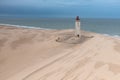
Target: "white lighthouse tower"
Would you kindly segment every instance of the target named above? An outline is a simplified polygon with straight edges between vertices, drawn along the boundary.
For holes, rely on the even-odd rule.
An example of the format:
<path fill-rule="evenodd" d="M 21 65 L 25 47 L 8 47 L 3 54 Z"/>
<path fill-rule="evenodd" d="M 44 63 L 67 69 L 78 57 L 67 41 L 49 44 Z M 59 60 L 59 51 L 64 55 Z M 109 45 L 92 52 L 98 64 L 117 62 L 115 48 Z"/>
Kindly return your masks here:
<path fill-rule="evenodd" d="M 80 28 L 80 21 L 79 16 L 76 17 L 75 28 L 75 36 L 77 37 L 81 37 Z"/>

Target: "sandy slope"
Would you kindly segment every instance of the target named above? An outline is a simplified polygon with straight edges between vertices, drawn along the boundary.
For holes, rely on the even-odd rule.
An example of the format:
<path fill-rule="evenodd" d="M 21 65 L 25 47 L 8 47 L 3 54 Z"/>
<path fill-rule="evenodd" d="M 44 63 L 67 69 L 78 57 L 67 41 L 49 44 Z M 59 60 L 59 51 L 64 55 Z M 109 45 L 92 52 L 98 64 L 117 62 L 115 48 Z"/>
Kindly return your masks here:
<path fill-rule="evenodd" d="M 93 33 L 86 32 L 82 32 L 82 39 L 80 40 L 74 37 L 73 36 L 74 31 L 72 30 L 44 30 L 26 29 L 11 27 L 6 27 L 1 26 L 0 29 L 0 80 L 120 80 L 120 40 Z M 60 41 L 56 42 L 56 38 L 60 37 Z M 90 37 L 90 36 L 94 36 L 95 37 Z"/>

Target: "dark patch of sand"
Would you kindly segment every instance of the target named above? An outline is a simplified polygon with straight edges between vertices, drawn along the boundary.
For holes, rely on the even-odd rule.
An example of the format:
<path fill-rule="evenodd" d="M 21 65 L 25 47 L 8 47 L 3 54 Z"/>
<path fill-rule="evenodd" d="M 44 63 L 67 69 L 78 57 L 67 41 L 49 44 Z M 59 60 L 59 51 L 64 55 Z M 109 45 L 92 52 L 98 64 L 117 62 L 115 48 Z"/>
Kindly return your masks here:
<path fill-rule="evenodd" d="M 120 53 L 120 42 L 115 41 L 115 45 L 116 44 L 114 47 L 115 50 Z"/>
<path fill-rule="evenodd" d="M 34 38 L 36 35 L 37 34 L 33 35 L 25 35 L 20 37 L 16 40 L 11 43 L 11 47 L 14 49 L 18 47 L 23 44 L 27 44 L 32 43 Z"/>
<path fill-rule="evenodd" d="M 5 42 L 6 44 L 7 39 L 5 38 L 1 39 L 0 40 L 0 49 L 1 51 L 2 47 L 4 47 Z"/>
<path fill-rule="evenodd" d="M 115 74 L 119 74 L 120 72 L 120 65 L 114 64 L 108 64 L 109 66 L 109 70 L 113 72 Z"/>
<path fill-rule="evenodd" d="M 82 35 L 81 37 L 77 37 L 73 35 L 70 35 L 66 34 L 68 35 L 63 35 L 57 38 L 56 40 L 57 42 L 66 43 L 75 44 L 79 44 L 84 42 L 94 37 L 92 36 L 88 36 Z"/>
<path fill-rule="evenodd" d="M 97 69 L 103 66 L 104 65 L 106 64 L 103 62 L 97 62 L 95 65 L 95 69 Z"/>
<path fill-rule="evenodd" d="M 116 64 L 108 63 L 101 62 L 97 62 L 95 65 L 95 69 L 97 69 L 107 64 L 109 66 L 109 70 L 115 74 L 119 74 L 120 72 L 120 65 Z"/>

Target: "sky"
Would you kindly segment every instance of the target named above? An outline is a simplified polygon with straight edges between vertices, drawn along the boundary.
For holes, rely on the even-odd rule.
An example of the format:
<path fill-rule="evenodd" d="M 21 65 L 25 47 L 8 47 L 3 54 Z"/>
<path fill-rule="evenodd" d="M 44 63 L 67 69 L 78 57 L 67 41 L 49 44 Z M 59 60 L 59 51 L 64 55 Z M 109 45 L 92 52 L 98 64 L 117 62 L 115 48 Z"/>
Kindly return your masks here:
<path fill-rule="evenodd" d="M 120 0 L 58 0 L 60 1 L 56 0 L 0 0 L 0 16 L 30 16 L 28 17 L 32 16 L 47 17 L 73 17 L 78 15 L 79 16 L 85 18 L 120 18 Z"/>

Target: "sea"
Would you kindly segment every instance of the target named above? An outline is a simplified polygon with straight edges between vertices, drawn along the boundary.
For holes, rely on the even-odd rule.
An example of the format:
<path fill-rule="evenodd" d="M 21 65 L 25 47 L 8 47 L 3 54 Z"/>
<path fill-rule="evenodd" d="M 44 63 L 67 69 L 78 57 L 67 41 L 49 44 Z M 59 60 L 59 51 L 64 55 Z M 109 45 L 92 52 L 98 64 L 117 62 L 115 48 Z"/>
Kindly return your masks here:
<path fill-rule="evenodd" d="M 0 18 L 0 25 L 7 25 L 19 27 L 29 28 L 44 29 L 59 29 L 57 30 L 66 29 L 74 29 L 75 27 L 75 18 Z M 81 25 L 81 29 L 87 31 L 94 32 L 106 35 L 106 36 L 108 35 L 109 36 L 120 37 L 120 19 L 110 19 L 94 18 L 82 18 L 80 19 Z"/>

